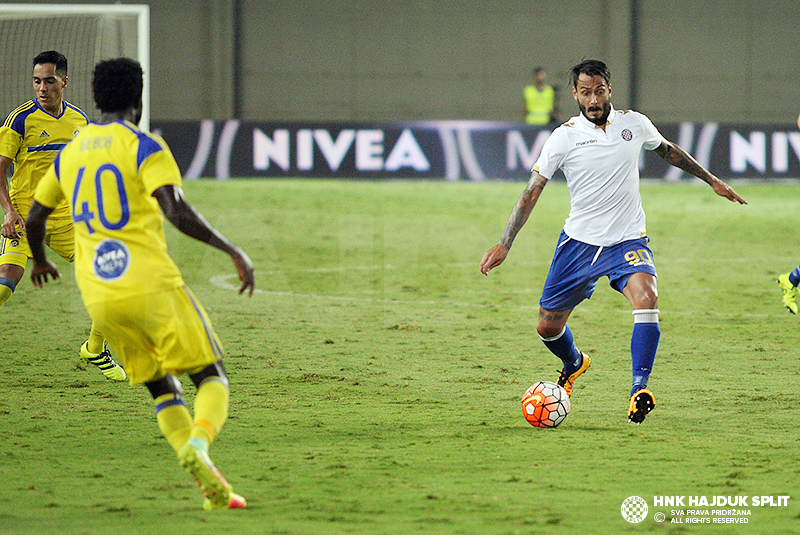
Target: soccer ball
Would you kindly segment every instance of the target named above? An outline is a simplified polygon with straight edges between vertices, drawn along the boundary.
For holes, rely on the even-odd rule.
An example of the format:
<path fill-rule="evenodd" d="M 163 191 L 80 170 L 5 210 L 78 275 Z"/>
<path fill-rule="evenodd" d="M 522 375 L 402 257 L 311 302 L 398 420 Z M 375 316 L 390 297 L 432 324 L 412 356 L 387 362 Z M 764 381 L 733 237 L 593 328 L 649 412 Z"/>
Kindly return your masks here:
<path fill-rule="evenodd" d="M 570 409 L 570 398 L 564 388 L 552 382 L 546 381 L 540 381 L 531 386 L 524 394 L 522 400 L 522 411 L 525 418 L 532 426 L 543 428 L 554 428 L 561 424 L 568 416 Z"/>

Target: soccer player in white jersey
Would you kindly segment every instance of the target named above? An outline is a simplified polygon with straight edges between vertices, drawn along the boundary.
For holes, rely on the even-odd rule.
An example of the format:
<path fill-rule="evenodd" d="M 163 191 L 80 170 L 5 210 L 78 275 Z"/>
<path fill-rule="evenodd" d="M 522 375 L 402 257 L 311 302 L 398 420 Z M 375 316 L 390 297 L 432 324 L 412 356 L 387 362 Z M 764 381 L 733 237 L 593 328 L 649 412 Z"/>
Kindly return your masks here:
<path fill-rule="evenodd" d="M 513 209 L 500 242 L 485 253 L 479 268 L 484 275 L 504 261 L 516 236 L 529 217 L 545 186 L 558 168 L 564 173 L 571 200 L 571 208 L 559 240 L 541 298 L 537 332 L 547 348 L 562 360 L 563 368 L 558 383 L 571 395 L 575 380 L 591 366 L 591 358 L 577 349 L 567 321 L 574 307 L 591 296 L 599 278 L 607 276 L 612 287 L 626 297 L 633 307 L 634 324 L 631 342 L 632 376 L 628 420 L 640 424 L 655 406 L 654 396 L 647 388 L 660 336 L 656 271 L 652 253 L 649 248 L 639 190 L 638 160 L 641 149 L 652 150 L 666 161 L 708 183 L 717 194 L 733 202 L 747 204 L 735 191 L 703 167 L 691 156 L 675 144 L 663 138 L 647 117 L 635 111 L 617 111 L 611 104 L 610 72 L 601 60 L 586 60 L 572 68 L 570 75 L 573 96 L 581 112 L 556 129 L 545 144 L 532 172 L 530 181 Z"/>

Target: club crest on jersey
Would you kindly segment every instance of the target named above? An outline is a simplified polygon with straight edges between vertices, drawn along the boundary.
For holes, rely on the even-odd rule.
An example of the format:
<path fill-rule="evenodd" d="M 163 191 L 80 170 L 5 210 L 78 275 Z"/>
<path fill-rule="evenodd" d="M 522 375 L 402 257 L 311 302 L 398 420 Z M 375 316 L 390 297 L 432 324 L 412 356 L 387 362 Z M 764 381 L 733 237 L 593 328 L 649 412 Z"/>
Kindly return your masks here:
<path fill-rule="evenodd" d="M 108 282 L 112 282 L 118 280 L 125 275 L 130 265 L 130 253 L 128 248 L 123 242 L 113 239 L 104 239 L 95 249 L 95 256 L 92 264 L 95 275 L 102 280 Z"/>
<path fill-rule="evenodd" d="M 621 133 L 622 138 L 626 141 L 628 141 L 632 140 L 633 136 L 632 132 L 628 129 L 624 129 Z"/>

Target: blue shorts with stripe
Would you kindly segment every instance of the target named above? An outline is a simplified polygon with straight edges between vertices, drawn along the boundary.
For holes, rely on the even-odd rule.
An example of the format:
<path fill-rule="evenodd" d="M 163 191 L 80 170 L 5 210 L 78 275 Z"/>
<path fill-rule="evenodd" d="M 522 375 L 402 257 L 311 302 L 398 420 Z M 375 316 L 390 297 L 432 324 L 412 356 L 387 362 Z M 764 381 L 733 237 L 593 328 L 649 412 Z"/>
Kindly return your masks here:
<path fill-rule="evenodd" d="M 604 276 L 608 276 L 611 286 L 616 290 L 622 292 L 630 276 L 635 273 L 642 272 L 657 275 L 652 253 L 647 244 L 650 240 L 646 237 L 625 241 L 615 245 L 606 247 L 590 245 L 570 238 L 562 231 L 544 287 L 539 306 L 546 310 L 555 311 L 570 310 L 582 301 L 591 297 L 599 279 Z"/>

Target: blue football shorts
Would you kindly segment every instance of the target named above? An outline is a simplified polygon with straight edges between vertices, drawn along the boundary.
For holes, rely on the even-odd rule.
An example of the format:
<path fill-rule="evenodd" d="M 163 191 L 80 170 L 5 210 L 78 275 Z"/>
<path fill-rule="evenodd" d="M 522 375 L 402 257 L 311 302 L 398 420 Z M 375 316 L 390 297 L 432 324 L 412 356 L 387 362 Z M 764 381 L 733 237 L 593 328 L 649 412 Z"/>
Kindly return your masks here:
<path fill-rule="evenodd" d="M 646 237 L 638 239 L 628 240 L 612 246 L 604 247 L 591 245 L 572 239 L 562 230 L 540 300 L 540 305 L 544 310 L 557 311 L 570 310 L 593 294 L 597 281 L 604 276 L 608 276 L 611 287 L 621 293 L 632 274 L 642 272 L 657 276 L 653 255 L 647 244 L 650 240 Z"/>

